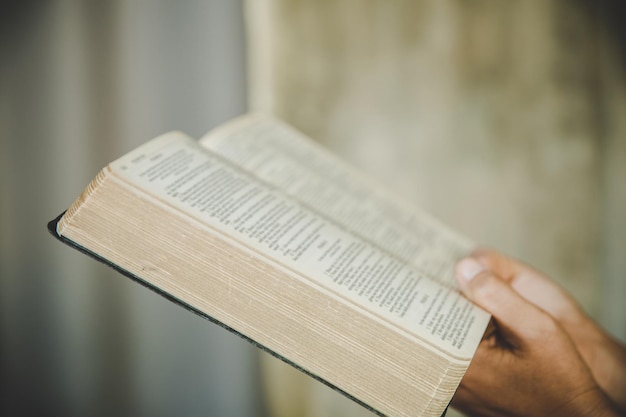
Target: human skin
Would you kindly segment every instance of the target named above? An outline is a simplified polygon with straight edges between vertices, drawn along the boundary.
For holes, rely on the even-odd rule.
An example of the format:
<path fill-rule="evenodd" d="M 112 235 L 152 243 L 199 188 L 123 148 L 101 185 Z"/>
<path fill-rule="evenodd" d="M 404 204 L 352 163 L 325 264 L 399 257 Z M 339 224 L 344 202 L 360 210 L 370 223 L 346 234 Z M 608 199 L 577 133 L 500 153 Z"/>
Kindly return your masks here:
<path fill-rule="evenodd" d="M 473 253 L 471 257 L 486 269 L 492 271 L 510 285 L 515 291 L 532 304 L 546 312 L 558 322 L 570 337 L 598 384 L 603 390 L 621 409 L 626 411 L 626 347 L 595 323 L 566 291 L 544 274 L 522 262 L 492 250 L 482 249 Z"/>
<path fill-rule="evenodd" d="M 559 319 L 564 317 L 581 325 L 586 316 L 574 301 L 566 293 L 544 276 L 525 266 L 495 252 L 481 251 L 461 261 L 457 269 L 457 282 L 465 296 L 492 314 L 493 323 L 480 344 L 473 360 L 453 400 L 453 406 L 471 415 L 492 416 L 620 416 L 622 412 L 598 381 L 575 341 Z M 582 341 L 588 339 L 579 334 Z M 615 388 L 609 383 L 608 388 Z"/>

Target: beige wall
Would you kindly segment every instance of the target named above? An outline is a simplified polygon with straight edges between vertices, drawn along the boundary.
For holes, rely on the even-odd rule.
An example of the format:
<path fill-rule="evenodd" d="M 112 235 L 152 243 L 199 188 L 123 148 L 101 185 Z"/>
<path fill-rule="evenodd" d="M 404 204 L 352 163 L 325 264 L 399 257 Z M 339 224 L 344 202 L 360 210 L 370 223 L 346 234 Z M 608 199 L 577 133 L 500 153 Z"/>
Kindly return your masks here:
<path fill-rule="evenodd" d="M 594 17 L 599 8 L 581 2 L 528 0 L 459 2 L 450 0 L 382 1 L 249 0 L 248 6 L 251 107 L 277 114 L 383 182 L 410 201 L 425 208 L 478 241 L 528 261 L 560 281 L 582 302 L 586 309 L 622 338 L 626 337 L 626 316 L 623 303 L 626 293 L 626 128 L 619 115 L 626 115 L 624 72 L 613 41 L 606 36 L 606 23 Z M 284 415 L 345 415 L 351 413 L 335 402 L 318 400 L 330 394 L 310 381 L 292 382 L 293 376 L 272 379 L 270 388 L 295 402 L 276 401 Z M 291 372 L 268 365 L 269 372 Z M 299 394 L 284 394 L 294 388 Z"/>

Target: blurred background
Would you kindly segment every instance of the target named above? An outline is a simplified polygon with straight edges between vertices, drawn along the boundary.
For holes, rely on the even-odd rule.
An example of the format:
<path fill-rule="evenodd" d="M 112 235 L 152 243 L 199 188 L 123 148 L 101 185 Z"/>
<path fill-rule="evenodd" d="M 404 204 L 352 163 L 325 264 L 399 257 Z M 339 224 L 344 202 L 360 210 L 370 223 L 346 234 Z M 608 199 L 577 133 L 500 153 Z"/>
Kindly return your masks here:
<path fill-rule="evenodd" d="M 309 378 L 304 377 L 226 332 L 53 240 L 46 231 L 46 223 L 69 206 L 99 169 L 118 156 L 164 131 L 177 129 L 198 137 L 225 120 L 250 110 L 263 110 L 280 116 L 394 190 L 476 240 L 522 259 L 549 273 L 573 293 L 591 315 L 623 341 L 626 337 L 626 35 L 622 25 L 625 15 L 619 1 L 523 0 L 318 1 L 312 0 L 116 0 L 108 1 L 3 1 L 0 22 L 0 414 L 62 416 L 363 416 L 369 413 Z"/>

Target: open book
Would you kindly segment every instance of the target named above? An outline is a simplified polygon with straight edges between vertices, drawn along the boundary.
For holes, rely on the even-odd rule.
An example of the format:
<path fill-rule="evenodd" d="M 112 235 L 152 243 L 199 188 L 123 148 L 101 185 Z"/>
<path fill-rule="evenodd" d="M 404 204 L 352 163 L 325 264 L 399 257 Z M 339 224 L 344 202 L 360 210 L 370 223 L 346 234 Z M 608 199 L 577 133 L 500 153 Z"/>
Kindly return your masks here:
<path fill-rule="evenodd" d="M 444 412 L 469 364 L 489 320 L 488 314 L 462 297 L 455 287 L 453 273 L 456 260 L 473 248 L 473 243 L 426 214 L 405 204 L 300 133 L 281 122 L 265 115 L 247 115 L 230 122 L 196 141 L 179 132 L 170 132 L 146 143 L 105 167 L 64 214 L 50 223 L 50 231 L 65 242 L 93 256 L 174 301 L 231 330 L 378 413 L 391 416 L 439 416 Z"/>

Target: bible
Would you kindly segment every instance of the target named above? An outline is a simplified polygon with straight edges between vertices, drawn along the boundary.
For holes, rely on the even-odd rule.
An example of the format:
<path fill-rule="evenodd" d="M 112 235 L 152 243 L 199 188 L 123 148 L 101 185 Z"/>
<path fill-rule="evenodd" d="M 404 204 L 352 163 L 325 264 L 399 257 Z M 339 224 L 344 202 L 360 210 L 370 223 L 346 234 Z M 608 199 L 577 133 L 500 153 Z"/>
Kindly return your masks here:
<path fill-rule="evenodd" d="M 289 125 L 267 115 L 251 114 L 229 121 L 196 141 L 179 132 L 169 132 L 140 146 L 103 168 L 71 206 L 48 225 L 51 233 L 64 242 L 101 261 L 178 304 L 217 323 L 330 386 L 378 414 L 392 416 L 439 416 L 445 411 L 472 358 L 491 317 L 463 297 L 455 286 L 454 271 L 456 260 L 473 249 L 474 243 L 423 211 L 410 206 Z"/>

